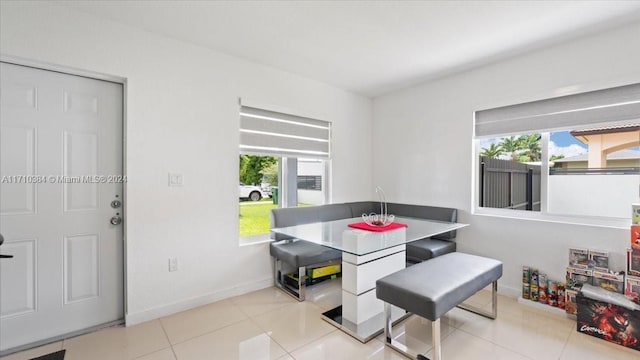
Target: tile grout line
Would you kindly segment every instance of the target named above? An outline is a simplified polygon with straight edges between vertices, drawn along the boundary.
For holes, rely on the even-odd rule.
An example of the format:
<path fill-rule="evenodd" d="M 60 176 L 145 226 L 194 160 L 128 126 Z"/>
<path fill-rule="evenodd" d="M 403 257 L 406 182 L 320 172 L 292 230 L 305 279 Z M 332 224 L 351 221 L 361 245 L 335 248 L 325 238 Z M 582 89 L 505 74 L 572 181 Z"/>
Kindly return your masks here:
<path fill-rule="evenodd" d="M 234 325 L 238 324 L 243 321 L 249 320 L 253 323 L 275 342 L 288 354 L 287 350 L 269 336 L 265 330 L 254 321 L 253 317 L 246 313 L 236 302 L 231 299 L 227 299 L 231 305 L 233 305 L 243 316 L 244 314 L 245 318 L 233 322 L 216 329 L 198 335 L 181 341 L 180 342 L 172 343 L 168 336 L 167 332 L 162 322 L 162 319 L 176 314 L 169 315 L 162 318 L 156 319 L 159 321 L 165 335 L 171 348 L 175 358 L 177 359 L 177 354 L 175 353 L 174 346 L 179 345 L 184 343 L 195 339 L 224 329 Z M 259 316 L 279 309 L 290 304 L 284 304 L 283 306 L 255 316 Z M 291 304 L 296 304 L 295 302 Z"/>
<path fill-rule="evenodd" d="M 323 338 L 328 336 L 339 330 L 337 328 L 321 336 L 301 345 L 296 348 L 295 348 L 290 352 L 289 353 L 290 356 L 293 357 L 292 352 L 302 349 L 302 348 L 307 346 L 314 342 L 318 341 Z"/>
<path fill-rule="evenodd" d="M 282 345 L 278 342 L 270 335 L 268 334 L 266 329 L 265 329 L 257 323 L 253 317 L 250 317 L 251 321 L 252 321 L 266 334 L 277 344 L 290 356 L 293 357 L 292 352 L 297 350 L 313 342 L 318 340 L 327 335 L 328 335 L 337 330 L 336 328 L 330 331 L 326 334 L 320 336 L 320 337 L 313 339 L 308 342 L 301 345 L 289 351 Z M 303 304 L 306 305 L 311 305 L 321 310 L 320 314 L 325 311 L 322 307 L 312 302 L 308 302 L 304 301 L 305 302 L 294 302 L 293 305 Z M 268 313 L 273 311 L 269 311 L 257 316 L 261 316 Z M 326 324 L 332 327 L 330 324 Z M 320 321 L 324 322 L 323 320 Z"/>
<path fill-rule="evenodd" d="M 527 355 L 523 354 L 518 351 L 512 350 L 494 342 L 494 341 L 487 339 L 481 337 L 471 333 L 462 329 L 457 329 L 464 333 L 475 338 L 489 343 L 502 349 L 515 353 L 528 359 L 533 359 Z"/>
<path fill-rule="evenodd" d="M 161 327 L 169 345 L 170 345 L 170 347 L 175 359 L 177 360 L 178 358 L 172 343 L 171 342 L 169 338 L 165 328 L 162 322 L 160 317 L 159 319 L 157 319 L 160 324 Z"/>
<path fill-rule="evenodd" d="M 173 345 L 169 339 L 169 342 L 172 347 L 175 345 L 179 345 L 184 343 L 209 334 L 222 330 L 231 326 L 236 325 L 243 321 L 250 319 L 248 317 L 246 318 L 232 322 L 214 330 L 208 331 L 203 333 L 184 340 L 177 342 Z"/>
<path fill-rule="evenodd" d="M 293 358 L 293 355 L 286 349 L 277 341 L 258 323 L 251 317 L 249 317 L 249 320 L 261 330 L 265 334 L 275 343 L 281 348 L 284 350 L 285 354 L 280 357 L 280 358 L 286 356 L 284 355 L 288 355 Z"/>
<path fill-rule="evenodd" d="M 178 345 L 186 342 L 212 333 L 223 329 L 237 324 L 250 318 L 250 317 L 245 314 L 235 303 L 231 302 L 232 305 L 237 308 L 240 313 L 246 317 L 237 321 L 234 321 L 221 327 L 192 337 L 173 344 L 169 338 L 163 325 L 161 319 L 165 318 L 179 314 L 180 313 L 173 314 L 157 319 L 159 320 L 171 346 L 173 348 L 174 345 Z M 189 311 L 205 306 L 217 303 L 217 301 L 212 303 L 207 304 L 191 309 L 184 311 Z M 226 299 L 220 301 L 226 301 Z"/>
<path fill-rule="evenodd" d="M 564 353 L 566 348 L 567 348 L 569 340 L 570 339 L 572 334 L 573 334 L 573 331 L 569 331 L 569 332 L 568 336 L 567 336 L 559 355 L 558 354 L 558 359 L 561 359 Z"/>

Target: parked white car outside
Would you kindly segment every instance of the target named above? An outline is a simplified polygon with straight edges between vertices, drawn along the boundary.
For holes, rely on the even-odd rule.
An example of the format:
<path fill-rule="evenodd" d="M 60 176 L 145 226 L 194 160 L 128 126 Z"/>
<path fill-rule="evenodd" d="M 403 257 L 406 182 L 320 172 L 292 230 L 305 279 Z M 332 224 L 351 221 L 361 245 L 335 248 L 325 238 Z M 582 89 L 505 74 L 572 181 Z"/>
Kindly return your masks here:
<path fill-rule="evenodd" d="M 252 185 L 246 185 L 242 183 L 239 183 L 239 198 L 244 199 L 248 199 L 252 201 L 258 201 L 269 195 L 264 193 L 260 187 Z"/>

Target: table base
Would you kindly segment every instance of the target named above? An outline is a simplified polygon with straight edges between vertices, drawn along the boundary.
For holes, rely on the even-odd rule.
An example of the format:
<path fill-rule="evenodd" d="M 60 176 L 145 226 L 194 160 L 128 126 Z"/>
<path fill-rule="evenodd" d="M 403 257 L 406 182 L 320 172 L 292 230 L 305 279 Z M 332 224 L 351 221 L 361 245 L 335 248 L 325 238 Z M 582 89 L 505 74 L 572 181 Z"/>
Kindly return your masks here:
<path fill-rule="evenodd" d="M 383 332 L 384 328 L 384 313 L 382 312 L 367 320 L 359 324 L 356 324 L 342 317 L 342 304 L 340 306 L 322 313 L 322 319 L 363 343 L 367 342 L 374 338 Z M 392 312 L 393 326 L 410 316 L 411 314 L 399 308 L 395 308 Z"/>

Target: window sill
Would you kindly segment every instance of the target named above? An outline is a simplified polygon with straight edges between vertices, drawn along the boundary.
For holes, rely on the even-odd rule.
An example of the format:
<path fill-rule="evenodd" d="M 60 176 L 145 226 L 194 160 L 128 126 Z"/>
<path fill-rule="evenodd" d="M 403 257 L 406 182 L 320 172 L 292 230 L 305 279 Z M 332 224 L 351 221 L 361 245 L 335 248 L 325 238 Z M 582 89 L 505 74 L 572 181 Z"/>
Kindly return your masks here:
<path fill-rule="evenodd" d="M 516 210 L 492 209 L 476 208 L 471 215 L 505 218 L 522 220 L 546 222 L 586 226 L 600 227 L 620 229 L 629 229 L 632 220 L 623 218 L 616 218 L 589 216 L 576 216 L 553 214 L 544 214 L 535 212 Z"/>
<path fill-rule="evenodd" d="M 262 244 L 271 242 L 273 241 L 270 237 L 270 233 L 264 233 L 262 234 L 258 234 L 249 236 L 241 237 L 239 239 L 239 247 L 248 246 Z"/>

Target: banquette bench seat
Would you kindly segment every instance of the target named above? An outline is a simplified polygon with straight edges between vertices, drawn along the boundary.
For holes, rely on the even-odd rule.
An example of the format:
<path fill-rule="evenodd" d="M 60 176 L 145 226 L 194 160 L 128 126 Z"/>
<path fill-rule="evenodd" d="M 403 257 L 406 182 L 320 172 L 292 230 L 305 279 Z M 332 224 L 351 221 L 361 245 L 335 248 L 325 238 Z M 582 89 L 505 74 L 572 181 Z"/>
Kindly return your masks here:
<path fill-rule="evenodd" d="M 304 275 L 308 266 L 315 265 L 320 266 L 326 264 L 341 263 L 341 252 L 302 240 L 294 239 L 274 232 L 271 237 L 275 240 L 270 245 L 270 253 L 274 260 L 274 275 L 275 285 L 302 302 L 305 297 Z M 270 228 L 279 228 L 304 224 L 360 217 L 363 213 L 380 212 L 380 203 L 372 201 L 342 203 L 303 207 L 272 209 L 270 215 Z M 407 244 L 406 251 L 406 259 L 409 266 L 438 256 L 456 251 L 456 230 L 428 238 L 420 239 Z M 452 208 L 438 207 L 408 204 L 387 203 L 388 213 L 398 216 L 453 222 L 457 221 L 457 210 Z M 284 275 L 291 273 L 297 273 L 297 289 L 286 285 Z"/>
<path fill-rule="evenodd" d="M 432 329 L 433 360 L 441 360 L 440 327 L 440 319 L 443 315 L 456 306 L 493 319 L 497 317 L 497 281 L 502 275 L 502 261 L 474 255 L 456 252 L 447 254 L 396 272 L 376 281 L 376 297 L 384 302 L 385 322 L 384 332 L 386 345 L 413 359 L 427 359 L 422 355 L 409 353 L 405 344 L 401 344 L 392 336 L 391 305 L 396 306 L 416 315 L 431 321 Z M 491 312 L 463 303 L 468 298 L 488 285 L 492 286 L 492 295 Z"/>

